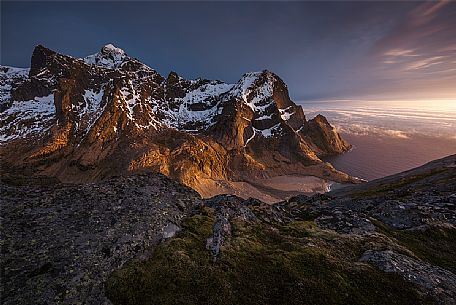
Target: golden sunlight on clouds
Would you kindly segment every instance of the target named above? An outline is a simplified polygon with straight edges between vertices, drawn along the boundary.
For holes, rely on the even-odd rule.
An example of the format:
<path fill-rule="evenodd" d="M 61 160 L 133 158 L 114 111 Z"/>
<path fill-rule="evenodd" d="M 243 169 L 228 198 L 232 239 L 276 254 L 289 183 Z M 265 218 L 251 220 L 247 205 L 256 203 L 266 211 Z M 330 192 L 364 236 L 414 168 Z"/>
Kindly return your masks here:
<path fill-rule="evenodd" d="M 390 56 L 394 57 L 403 56 L 407 57 L 408 56 L 413 56 L 411 57 L 420 56 L 417 54 L 415 54 L 415 50 L 411 49 L 407 50 L 408 49 L 392 49 L 394 50 L 387 51 L 385 54 L 385 56 Z"/>
<path fill-rule="evenodd" d="M 450 4 L 450 0 L 441 0 L 443 1 L 429 2 L 425 3 L 419 6 L 409 14 L 412 17 L 411 22 L 415 25 L 417 26 L 422 25 L 430 21 L 436 17 L 438 12 L 447 5 Z"/>
<path fill-rule="evenodd" d="M 373 60 L 377 61 L 376 76 L 383 85 L 376 85 L 383 90 L 383 94 L 387 95 L 421 99 L 426 98 L 456 98 L 456 2 L 442 1 L 420 3 L 413 9 L 381 39 L 372 48 Z"/>
<path fill-rule="evenodd" d="M 445 56 L 433 56 L 435 57 L 426 58 L 419 60 L 418 60 L 407 65 L 406 70 L 414 70 L 426 68 L 431 67 L 431 66 L 445 63 L 446 62 L 442 59 L 448 58 Z"/>
<path fill-rule="evenodd" d="M 456 97 L 456 9 L 455 3 L 448 1 L 430 2 L 421 3 L 407 14 L 401 23 L 397 24 L 387 35 L 377 42 L 373 49 L 380 65 L 376 73 L 384 81 L 390 80 L 390 86 L 384 89 L 391 92 L 397 90 L 402 91 L 404 95 L 419 97 Z"/>

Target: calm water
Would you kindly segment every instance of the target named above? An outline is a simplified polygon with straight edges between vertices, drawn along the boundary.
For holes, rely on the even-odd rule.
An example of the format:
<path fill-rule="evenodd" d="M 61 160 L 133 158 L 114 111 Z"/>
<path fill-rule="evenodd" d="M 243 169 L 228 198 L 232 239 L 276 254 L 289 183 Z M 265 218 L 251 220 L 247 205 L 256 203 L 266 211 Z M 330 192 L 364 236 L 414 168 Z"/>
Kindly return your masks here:
<path fill-rule="evenodd" d="M 456 154 L 456 101 L 447 101 L 439 101 L 398 103 L 392 102 L 351 102 L 343 101 L 329 102 L 301 103 L 308 118 L 312 118 L 319 113 L 325 115 L 328 119 L 341 133 L 344 138 L 354 146 L 353 150 L 342 155 L 334 157 L 328 159 L 336 168 L 363 179 L 371 180 L 393 174 L 419 166 L 427 162 L 452 154 Z"/>

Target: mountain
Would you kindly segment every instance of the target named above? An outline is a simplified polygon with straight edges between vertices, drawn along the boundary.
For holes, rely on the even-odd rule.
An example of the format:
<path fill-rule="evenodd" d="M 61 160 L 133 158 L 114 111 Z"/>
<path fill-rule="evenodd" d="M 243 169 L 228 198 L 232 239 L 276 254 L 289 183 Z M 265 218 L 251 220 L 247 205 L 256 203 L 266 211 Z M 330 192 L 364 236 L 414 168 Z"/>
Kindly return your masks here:
<path fill-rule="evenodd" d="M 301 107 L 291 101 L 286 84 L 276 75 L 269 71 L 246 73 L 236 84 L 227 84 L 221 81 L 204 79 L 186 80 L 173 71 L 166 77 L 109 43 L 97 53 L 81 59 L 63 55 L 39 45 L 33 51 L 30 70 L 0 66 L 0 119 L 2 169 L 6 172 L 56 177 L 63 182 L 80 182 L 97 181 L 107 177 L 148 170 L 159 172 L 176 179 L 206 195 L 232 191 L 235 183 L 283 175 L 310 175 L 337 182 L 354 182 L 353 178 L 336 170 L 329 164 L 322 161 L 321 157 L 345 152 L 351 148 L 322 115 L 307 121 Z M 232 184 L 221 183 L 232 180 Z"/>
<path fill-rule="evenodd" d="M 99 182 L 83 184 L 63 184 L 52 178 L 3 176 L 0 182 L 0 207 L 2 214 L 0 242 L 2 282 L 0 293 L 2 304 L 305 304 L 399 304 L 436 304 L 453 305 L 456 296 L 456 154 L 407 172 L 364 184 L 310 197 L 301 195 L 275 204 L 267 204 L 255 199 L 246 200 L 232 195 L 222 195 L 202 200 L 195 191 L 159 173 L 144 173 L 110 178 Z"/>

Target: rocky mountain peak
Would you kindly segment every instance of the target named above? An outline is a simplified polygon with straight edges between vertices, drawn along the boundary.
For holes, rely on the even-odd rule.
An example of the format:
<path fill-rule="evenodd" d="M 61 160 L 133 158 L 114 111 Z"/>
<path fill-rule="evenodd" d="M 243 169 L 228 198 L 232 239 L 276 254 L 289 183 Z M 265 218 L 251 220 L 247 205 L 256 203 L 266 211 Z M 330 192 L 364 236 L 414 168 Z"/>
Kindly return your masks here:
<path fill-rule="evenodd" d="M 325 125 L 330 125 L 326 118 L 326 117 L 322 116 L 324 115 L 319 114 L 312 120 L 315 121 L 317 123 Z"/>
<path fill-rule="evenodd" d="M 121 49 L 116 47 L 112 44 L 107 44 L 101 48 L 100 52 L 86 57 L 85 56 L 84 61 L 88 64 L 97 65 L 106 68 L 118 68 L 125 61 L 129 58 L 125 51 Z"/>
<path fill-rule="evenodd" d="M 267 70 L 256 72 L 251 72 L 244 74 L 242 78 L 238 82 L 233 89 L 234 94 L 240 96 L 248 105 L 253 111 L 257 110 L 265 100 L 272 99 L 278 108 L 282 109 L 290 106 L 292 103 L 288 95 L 288 90 L 286 85 L 281 78 L 274 73 Z"/>
<path fill-rule="evenodd" d="M 171 71 L 168 75 L 166 79 L 166 82 L 167 86 L 174 86 L 178 84 L 184 80 L 183 78 L 178 75 L 175 71 Z"/>
<path fill-rule="evenodd" d="M 312 124 L 306 120 L 302 108 L 290 99 L 287 86 L 279 76 L 267 70 L 247 73 L 235 84 L 202 79 L 188 80 L 172 72 L 166 77 L 109 43 L 97 53 L 81 59 L 57 53 L 40 45 L 33 51 L 30 75 L 8 68 L 0 68 L 0 78 L 5 85 L 0 88 L 0 141 L 6 143 L 2 148 L 2 160 L 11 168 L 24 165 L 51 176 L 57 176 L 64 181 L 87 181 L 101 179 L 107 176 L 148 169 L 162 172 L 198 189 L 201 179 L 237 179 L 241 176 L 264 175 L 265 170 L 271 176 L 283 173 L 304 173 L 309 165 L 322 164 L 323 169 L 315 175 L 330 177 L 336 181 L 351 180 L 348 176 L 324 165 L 319 158 L 327 154 L 340 153 L 350 148 L 349 144 L 339 145 L 342 139 L 329 124 Z M 22 158 L 17 158 L 18 147 L 21 152 Z"/>
<path fill-rule="evenodd" d="M 115 47 L 113 44 L 107 44 L 101 48 L 101 53 L 105 54 L 106 55 L 115 55 L 122 56 L 126 55 L 125 51 L 123 49 Z"/>
<path fill-rule="evenodd" d="M 34 49 L 33 53 L 32 54 L 31 61 L 30 76 L 36 75 L 49 65 L 52 58 L 57 53 L 41 45 L 37 45 Z"/>
<path fill-rule="evenodd" d="M 316 146 L 313 150 L 320 150 L 326 152 L 326 154 L 332 155 L 337 154 L 341 151 L 346 151 L 350 149 L 351 145 L 344 140 L 333 126 L 332 127 L 325 117 L 321 115 L 317 115 L 316 117 L 308 121 L 302 130 L 303 134 L 312 139 L 313 144 Z"/>
<path fill-rule="evenodd" d="M 179 76 L 175 71 L 171 71 L 168 75 L 167 78 L 167 82 L 169 83 L 176 82 L 178 81 L 180 77 Z"/>

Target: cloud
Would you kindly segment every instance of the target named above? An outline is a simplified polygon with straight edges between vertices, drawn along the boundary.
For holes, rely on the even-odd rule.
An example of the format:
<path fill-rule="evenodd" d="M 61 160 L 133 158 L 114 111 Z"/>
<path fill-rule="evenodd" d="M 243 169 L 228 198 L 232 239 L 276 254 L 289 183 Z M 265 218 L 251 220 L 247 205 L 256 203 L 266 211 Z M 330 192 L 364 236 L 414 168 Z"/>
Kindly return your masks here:
<path fill-rule="evenodd" d="M 406 69 L 407 71 L 414 70 L 423 69 L 431 67 L 431 66 L 445 63 L 444 59 L 448 56 L 433 56 L 435 57 L 431 57 L 418 60 L 407 64 Z"/>
<path fill-rule="evenodd" d="M 441 49 L 442 52 L 452 51 L 456 51 L 456 43 L 449 45 L 444 47 L 444 48 Z"/>
<path fill-rule="evenodd" d="M 410 3 L 408 8 L 401 13 L 402 15 L 392 20 L 393 24 L 387 32 L 371 46 L 368 58 L 372 73 L 377 82 L 371 85 L 377 87 L 376 92 L 380 91 L 389 96 L 406 95 L 420 97 L 426 96 L 435 97 L 456 97 L 456 73 L 456 1 L 441 1 L 439 2 L 428 2 Z"/>
<path fill-rule="evenodd" d="M 424 61 L 439 56 L 455 56 L 456 46 L 455 38 L 456 36 L 456 2 L 444 1 L 439 2 L 431 2 L 421 3 L 414 8 L 385 35 L 375 43 L 372 49 L 372 54 L 384 59 L 381 62 L 394 60 L 407 63 L 415 57 L 422 57 Z"/>
<path fill-rule="evenodd" d="M 409 14 L 411 18 L 411 23 L 415 25 L 422 25 L 429 22 L 437 16 L 439 11 L 451 2 L 448 0 L 443 0 L 441 1 L 424 3 L 420 5 Z"/>
<path fill-rule="evenodd" d="M 402 139 L 406 139 L 410 138 L 409 134 L 403 131 L 372 126 L 365 124 L 352 124 L 348 125 L 336 125 L 337 132 L 356 135 L 371 135 L 386 136 L 394 138 Z"/>
<path fill-rule="evenodd" d="M 414 49 L 393 49 L 388 51 L 385 54 L 385 56 L 398 57 L 404 57 L 402 56 L 409 57 L 415 57 L 420 55 L 416 54 Z"/>

